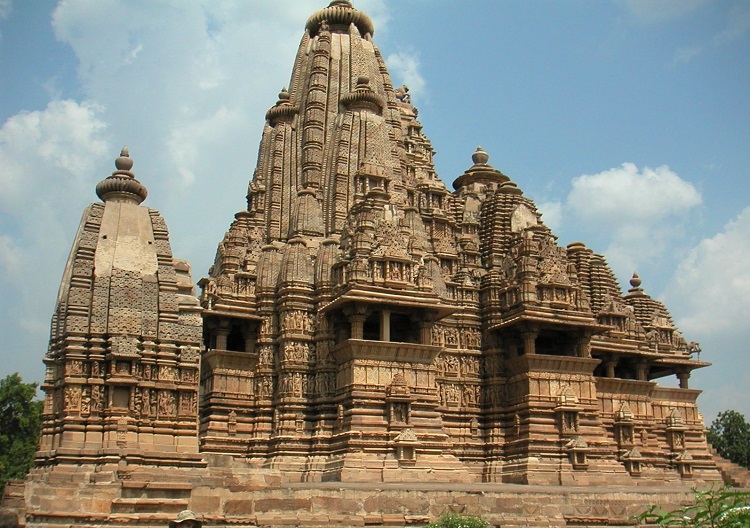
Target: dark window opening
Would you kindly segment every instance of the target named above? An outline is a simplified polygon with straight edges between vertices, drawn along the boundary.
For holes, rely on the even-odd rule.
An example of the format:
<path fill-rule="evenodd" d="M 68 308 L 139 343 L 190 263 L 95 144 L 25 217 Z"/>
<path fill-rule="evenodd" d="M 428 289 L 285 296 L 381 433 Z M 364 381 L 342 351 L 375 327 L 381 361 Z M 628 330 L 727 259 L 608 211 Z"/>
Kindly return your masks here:
<path fill-rule="evenodd" d="M 363 331 L 363 339 L 367 340 L 371 340 L 375 341 L 380 340 L 380 312 L 374 312 L 369 315 L 366 320 L 364 324 Z"/>
<path fill-rule="evenodd" d="M 411 320 L 409 315 L 405 314 L 392 313 L 390 317 L 390 326 L 391 342 L 418 343 L 417 336 L 416 325 Z"/>
<path fill-rule="evenodd" d="M 240 352 L 245 351 L 245 340 L 243 335 L 241 331 L 237 326 L 233 326 L 227 338 L 227 350 L 232 351 L 238 351 Z"/>

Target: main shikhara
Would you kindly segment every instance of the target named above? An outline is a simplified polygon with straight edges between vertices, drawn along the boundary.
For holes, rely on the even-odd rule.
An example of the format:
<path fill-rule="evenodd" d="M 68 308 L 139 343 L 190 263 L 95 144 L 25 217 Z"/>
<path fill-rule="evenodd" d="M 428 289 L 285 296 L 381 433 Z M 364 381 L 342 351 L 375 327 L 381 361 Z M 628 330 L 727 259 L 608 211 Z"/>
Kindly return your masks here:
<path fill-rule="evenodd" d="M 434 171 L 433 152 L 406 87 L 395 88 L 373 37 L 372 20 L 345 1 L 337 0 L 308 19 L 288 86 L 267 113 L 256 168 L 247 190 L 247 208 L 235 215 L 196 298 L 188 264 L 172 257 L 165 221 L 158 212 L 141 205 L 147 191 L 134 175 L 127 150 L 116 160 L 117 170 L 97 186 L 100 202 L 85 211 L 62 282 L 48 351 L 44 424 L 35 475 L 40 484 L 59 467 L 90 468 L 91 474 L 111 471 L 124 482 L 154 466 L 206 478 L 221 468 L 272 472 L 285 481 L 409 482 L 633 485 L 720 480 L 706 443 L 696 399 L 700 391 L 687 388 L 691 370 L 706 366 L 678 331 L 665 307 L 645 293 L 635 274 L 624 294 L 604 258 L 577 241 L 563 248 L 519 186 L 489 163 L 489 154 L 479 147 L 450 191 Z M 661 387 L 658 378 L 678 377 L 679 388 Z"/>

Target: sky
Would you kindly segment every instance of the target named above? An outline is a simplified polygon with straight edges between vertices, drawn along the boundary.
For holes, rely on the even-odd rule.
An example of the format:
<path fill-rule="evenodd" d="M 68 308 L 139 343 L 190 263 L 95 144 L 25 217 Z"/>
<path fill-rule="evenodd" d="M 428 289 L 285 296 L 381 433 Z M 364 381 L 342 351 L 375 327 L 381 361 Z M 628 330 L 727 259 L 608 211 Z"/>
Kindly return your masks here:
<path fill-rule="evenodd" d="M 448 186 L 471 165 L 471 155 L 479 144 L 490 154 L 490 163 L 512 178 L 537 204 L 562 245 L 578 240 L 605 256 L 626 291 L 632 272 L 637 271 L 648 294 L 665 302 L 686 340 L 701 343 L 701 359 L 714 365 L 693 372 L 689 386 L 703 390 L 698 402 L 708 426 L 720 411 L 735 409 L 750 419 L 750 53 L 750 3 L 744 0 L 535 0 L 354 0 L 353 5 L 369 14 L 375 23 L 374 41 L 384 55 L 395 85 L 407 84 L 425 132 L 436 149 L 436 171 Z M 96 199 L 95 185 L 111 173 L 122 146 L 128 145 L 136 176 L 150 191 L 145 205 L 160 210 L 168 224 L 174 256 L 190 260 L 194 281 L 206 275 L 216 249 L 235 212 L 246 208 L 245 195 L 255 164 L 265 113 L 288 80 L 307 16 L 327 5 L 328 0 L 0 0 L 0 336 L 0 377 L 18 371 L 26 382 L 42 382 L 50 321 L 62 272 L 84 207 Z"/>

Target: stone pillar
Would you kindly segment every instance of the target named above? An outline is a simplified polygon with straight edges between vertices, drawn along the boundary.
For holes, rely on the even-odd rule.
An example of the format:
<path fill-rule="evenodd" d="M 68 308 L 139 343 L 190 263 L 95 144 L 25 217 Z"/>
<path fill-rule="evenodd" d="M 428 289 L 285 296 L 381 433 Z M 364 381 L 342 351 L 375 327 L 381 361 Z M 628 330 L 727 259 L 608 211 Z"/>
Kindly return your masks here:
<path fill-rule="evenodd" d="M 606 377 L 609 378 L 614 378 L 615 376 L 615 368 L 617 364 L 617 360 L 615 359 L 610 359 L 605 362 L 606 373 Z"/>
<path fill-rule="evenodd" d="M 432 345 L 432 332 L 434 325 L 431 321 L 419 321 L 420 339 L 420 344 L 427 345 Z"/>
<path fill-rule="evenodd" d="M 524 350 L 524 354 L 531 355 L 535 354 L 535 341 L 538 334 L 538 329 L 533 329 L 522 332 Z"/>
<path fill-rule="evenodd" d="M 215 348 L 218 350 L 227 350 L 227 340 L 229 333 L 228 322 L 222 321 L 219 328 L 216 329 L 216 337 Z"/>
<path fill-rule="evenodd" d="M 636 364 L 636 379 L 640 381 L 648 381 L 648 366 L 646 362 L 641 362 Z"/>
<path fill-rule="evenodd" d="M 677 377 L 679 381 L 679 387 L 683 389 L 688 389 L 689 387 L 688 381 L 690 376 L 690 372 L 677 372 Z"/>
<path fill-rule="evenodd" d="M 591 358 L 591 346 L 590 346 L 592 335 L 590 331 L 583 331 L 578 342 L 578 348 L 577 353 L 578 357 Z"/>
<path fill-rule="evenodd" d="M 391 312 L 387 309 L 383 309 L 380 314 L 380 340 L 387 342 L 391 341 L 390 322 L 391 324 Z"/>
<path fill-rule="evenodd" d="M 351 327 L 351 339 L 363 339 L 364 333 L 364 323 L 366 319 L 365 315 L 358 314 L 354 314 L 349 316 L 349 320 Z"/>

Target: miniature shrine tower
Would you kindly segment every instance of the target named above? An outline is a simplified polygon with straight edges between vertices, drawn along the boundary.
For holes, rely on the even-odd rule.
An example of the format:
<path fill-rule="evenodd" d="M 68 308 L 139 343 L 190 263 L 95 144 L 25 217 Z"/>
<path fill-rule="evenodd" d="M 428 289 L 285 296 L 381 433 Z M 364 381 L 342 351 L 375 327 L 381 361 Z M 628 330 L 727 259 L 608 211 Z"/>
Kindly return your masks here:
<path fill-rule="evenodd" d="M 116 464 L 121 461 L 149 465 L 205 466 L 198 454 L 197 423 L 201 320 L 188 263 L 173 259 L 165 222 L 158 212 L 140 205 L 147 195 L 146 188 L 135 178 L 127 148 L 116 161 L 116 171 L 97 185 L 96 191 L 103 203 L 94 203 L 85 210 L 63 276 L 52 325 L 49 351 L 44 359 L 47 371 L 43 388 L 46 393 L 40 446 L 37 456 L 38 465 L 71 464 Z"/>

